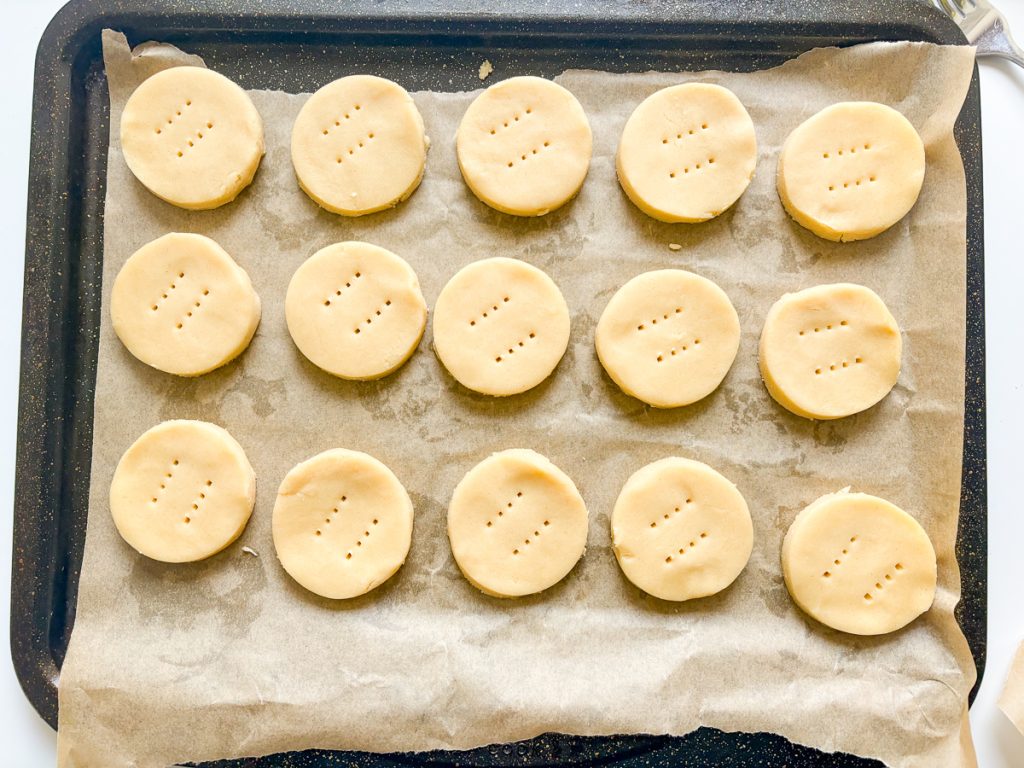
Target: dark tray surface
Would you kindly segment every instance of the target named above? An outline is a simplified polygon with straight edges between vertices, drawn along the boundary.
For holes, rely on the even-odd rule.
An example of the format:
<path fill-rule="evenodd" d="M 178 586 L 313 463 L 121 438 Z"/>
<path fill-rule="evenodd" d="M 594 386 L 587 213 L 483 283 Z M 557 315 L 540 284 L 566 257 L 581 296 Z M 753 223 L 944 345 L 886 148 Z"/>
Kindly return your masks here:
<path fill-rule="evenodd" d="M 720 0 L 708 2 L 531 2 L 524 0 L 460 5 L 455 13 L 444 0 L 342 4 L 324 0 L 74 0 L 59 13 L 44 34 L 37 56 L 30 173 L 12 585 L 11 646 L 18 677 L 35 709 L 54 727 L 57 719 L 56 688 L 73 621 L 87 515 L 102 264 L 102 237 L 109 108 L 100 47 L 101 28 L 123 30 L 133 45 L 151 38 L 180 45 L 246 87 L 309 91 L 343 74 L 370 70 L 413 89 L 466 90 L 480 87 L 473 63 L 488 57 L 505 73 L 552 76 L 571 66 L 615 71 L 719 69 L 745 71 L 773 66 L 813 47 L 881 40 L 916 40 L 962 44 L 962 35 L 949 19 L 917 0 L 833 3 L 803 0 L 778 3 Z M 359 766 L 440 765 L 716 765 L 861 766 L 876 762 L 797 747 L 779 736 L 700 730 L 685 737 L 578 738 L 549 734 L 530 741 L 469 751 L 392 755 L 310 752 L 205 764 L 208 768 L 336 765 Z M 963 482 L 957 549 L 964 596 L 955 613 L 968 639 L 981 678 L 985 661 L 986 500 L 982 179 L 979 91 L 976 72 L 955 132 L 966 169 L 968 192 L 968 332 Z"/>

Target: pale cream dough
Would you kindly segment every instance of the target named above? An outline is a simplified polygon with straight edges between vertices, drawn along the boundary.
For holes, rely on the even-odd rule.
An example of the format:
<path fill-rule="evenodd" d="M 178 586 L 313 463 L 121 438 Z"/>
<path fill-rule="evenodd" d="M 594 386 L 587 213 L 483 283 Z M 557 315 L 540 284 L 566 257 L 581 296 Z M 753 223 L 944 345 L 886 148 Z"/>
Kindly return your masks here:
<path fill-rule="evenodd" d="M 202 235 L 172 232 L 146 244 L 128 258 L 116 277 L 111 294 L 111 312 L 114 330 L 129 351 L 144 363 L 165 372 L 183 376 L 200 375 L 227 363 L 244 351 L 251 341 L 261 317 L 261 303 L 246 272 L 214 241 Z"/>
<path fill-rule="evenodd" d="M 157 72 L 139 85 L 126 102 L 120 122 L 121 149 L 128 167 L 140 182 L 161 199 L 185 209 L 211 209 L 231 201 L 252 181 L 264 152 L 263 123 L 255 106 L 242 88 L 219 73 L 201 67 L 181 66 Z"/>
<path fill-rule="evenodd" d="M 450 374 L 468 388 L 487 395 L 502 396 L 516 394 L 534 387 L 550 375 L 566 351 L 570 329 L 569 311 L 561 292 L 546 273 L 524 262 L 504 257 L 496 257 L 472 263 L 460 270 L 442 290 L 436 302 L 433 327 L 435 352 Z"/>
<path fill-rule="evenodd" d="M 868 288 L 854 284 L 831 284 L 818 286 L 782 296 L 769 310 L 760 339 L 759 364 L 762 377 L 769 392 L 778 403 L 795 414 L 808 418 L 825 420 L 841 418 L 870 408 L 886 396 L 898 380 L 901 364 L 902 340 L 898 325 L 881 298 Z"/>
<path fill-rule="evenodd" d="M 583 500 L 571 479 L 545 457 L 531 450 L 512 449 L 493 454 L 470 470 L 455 488 L 448 510 L 448 533 L 454 558 L 465 577 L 482 592 L 495 597 L 518 597 L 543 591 L 563 579 L 583 555 L 588 533 L 588 513 Z"/>
<path fill-rule="evenodd" d="M 364 380 L 379 378 L 396 370 L 413 354 L 423 334 L 427 317 L 427 309 L 414 271 L 402 258 L 383 248 L 363 242 L 345 242 L 328 246 L 318 251 L 298 268 L 288 286 L 285 307 L 287 325 L 295 344 L 310 361 L 327 372 L 343 378 Z"/>
<path fill-rule="evenodd" d="M 147 557 L 164 562 L 177 563 L 200 560 L 219 552 L 237 539 L 247 524 L 255 502 L 256 477 L 244 451 L 225 429 L 213 424 L 199 421 L 175 420 L 161 423 L 145 432 L 125 452 L 117 465 L 110 488 L 110 508 L 116 528 L 130 546 Z"/>
<path fill-rule="evenodd" d="M 757 157 L 757 145 L 753 122 L 739 99 L 728 89 L 714 84 L 688 83 L 662 89 L 647 97 L 635 110 L 625 125 L 616 157 L 617 174 L 621 186 L 633 203 L 649 216 L 665 222 L 701 222 L 717 216 L 734 204 L 746 189 L 754 175 Z"/>
<path fill-rule="evenodd" d="M 292 128 L 291 153 L 294 168 L 300 187 L 325 210 L 348 216 L 358 216 L 391 208 L 408 198 L 418 186 L 423 176 L 428 145 L 422 118 L 410 94 L 395 82 L 371 75 L 353 75 L 333 81 L 315 92 L 302 107 Z"/>
<path fill-rule="evenodd" d="M 598 322 L 595 338 L 598 357 L 610 377 L 626 393 L 656 407 L 669 408 L 690 404 L 710 394 L 722 381 L 732 364 L 738 351 L 740 332 L 738 316 L 727 295 L 714 282 L 684 270 L 668 269 L 644 273 L 632 279 L 615 293 Z"/>
<path fill-rule="evenodd" d="M 872 102 L 842 102 L 825 108 L 797 127 L 786 140 L 779 158 L 777 180 L 778 193 L 786 210 L 797 222 L 822 238 L 835 241 L 853 241 L 872 237 L 886 230 L 905 216 L 917 200 L 925 176 L 925 151 L 923 142 L 911 123 L 899 112 L 885 105 Z"/>
<path fill-rule="evenodd" d="M 592 134 L 586 115 L 578 101 L 569 91 L 553 82 L 539 77 L 525 76 L 511 78 L 492 85 L 475 99 L 467 110 L 457 131 L 456 146 L 459 165 L 467 185 L 482 202 L 504 213 L 521 216 L 540 216 L 562 206 L 578 192 L 588 172 L 592 149 Z"/>
<path fill-rule="evenodd" d="M 782 550 L 782 564 L 785 583 L 795 603 L 811 617 L 834 629 L 858 635 L 878 635 L 898 630 L 929 609 L 934 599 L 937 575 L 936 555 L 927 533 L 912 516 L 884 499 L 862 493 L 851 493 L 846 490 L 820 497 L 797 516 L 786 535 Z"/>
<path fill-rule="evenodd" d="M 627 578 L 645 592 L 665 600 L 682 601 L 714 594 L 728 587 L 743 570 L 751 554 L 753 543 L 752 520 L 745 500 L 733 483 L 706 464 L 679 457 L 668 457 L 642 467 L 628 479 L 618 497 L 611 518 L 612 543 L 617 560 Z"/>
<path fill-rule="evenodd" d="M 285 571 L 297 582 L 310 591 L 331 599 L 351 598 L 367 593 L 390 578 L 403 564 L 410 548 L 413 524 L 413 506 L 405 488 L 389 468 L 368 454 L 344 449 L 333 449 L 321 453 L 289 470 L 279 489 L 272 516 L 272 534 L 277 555 Z"/>

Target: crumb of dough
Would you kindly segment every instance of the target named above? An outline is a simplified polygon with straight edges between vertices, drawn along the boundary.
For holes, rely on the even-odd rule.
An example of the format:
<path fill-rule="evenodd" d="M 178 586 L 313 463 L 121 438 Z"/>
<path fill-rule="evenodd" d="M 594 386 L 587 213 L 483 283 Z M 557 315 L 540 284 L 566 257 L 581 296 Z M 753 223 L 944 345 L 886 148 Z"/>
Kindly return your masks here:
<path fill-rule="evenodd" d="M 485 59 L 479 68 L 478 75 L 481 81 L 485 80 L 493 71 L 493 66 L 490 61 Z"/>
<path fill-rule="evenodd" d="M 241 551 L 254 557 L 258 557 L 260 555 L 255 550 L 247 546 L 243 546 Z"/>
<path fill-rule="evenodd" d="M 669 243 L 668 248 L 673 251 L 678 251 L 682 249 L 682 245 L 677 243 Z"/>

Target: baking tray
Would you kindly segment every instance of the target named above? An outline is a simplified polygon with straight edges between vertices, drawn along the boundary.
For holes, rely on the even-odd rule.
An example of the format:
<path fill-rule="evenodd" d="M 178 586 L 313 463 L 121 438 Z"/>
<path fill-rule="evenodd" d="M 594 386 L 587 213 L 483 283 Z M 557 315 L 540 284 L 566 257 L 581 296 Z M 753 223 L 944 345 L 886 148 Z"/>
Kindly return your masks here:
<path fill-rule="evenodd" d="M 433 0 L 342 3 L 322 0 L 74 0 L 59 12 L 43 34 L 36 60 L 29 187 L 15 499 L 11 621 L 11 647 L 16 672 L 29 700 L 47 722 L 56 728 L 59 673 L 74 621 L 78 578 L 86 529 L 101 288 L 103 219 L 109 107 L 99 39 L 104 26 L 124 31 L 132 44 L 154 39 L 179 45 L 245 87 L 307 92 L 341 75 L 367 71 L 397 80 L 409 89 L 466 90 L 480 87 L 475 66 L 488 57 L 502 77 L 523 74 L 554 76 L 570 66 L 618 71 L 715 69 L 746 71 L 774 66 L 813 47 L 888 40 L 964 43 L 961 32 L 950 20 L 919 0 L 859 2 L 720 0 L 705 2 L 593 2 L 509 0 L 472 4 Z M 772 734 L 730 734 L 705 728 L 685 737 L 580 738 L 550 734 L 528 741 L 461 752 L 380 755 L 314 751 L 204 764 L 210 768 L 257 768 L 331 765 L 388 766 L 622 765 L 627 766 L 861 766 L 879 763 L 800 747 Z M 983 215 L 979 87 L 977 68 L 955 130 L 967 178 L 967 342 L 963 486 L 956 553 L 961 569 L 962 597 L 955 614 L 970 644 L 981 682 L 986 650 L 986 497 Z"/>

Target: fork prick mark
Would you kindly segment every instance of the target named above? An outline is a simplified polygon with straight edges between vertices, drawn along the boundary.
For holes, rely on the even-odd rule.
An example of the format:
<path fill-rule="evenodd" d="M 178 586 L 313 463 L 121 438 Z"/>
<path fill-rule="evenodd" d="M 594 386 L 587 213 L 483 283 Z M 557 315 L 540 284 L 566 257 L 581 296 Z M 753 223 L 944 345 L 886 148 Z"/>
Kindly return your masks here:
<path fill-rule="evenodd" d="M 362 321 L 354 328 L 353 333 L 356 334 L 360 334 L 364 326 L 369 327 L 374 321 L 376 319 L 380 318 L 387 309 L 392 305 L 391 299 L 387 299 L 375 309 L 366 319 Z"/>
<path fill-rule="evenodd" d="M 193 301 L 189 306 L 184 316 L 180 318 L 176 326 L 176 330 L 182 330 L 184 326 L 194 314 L 201 308 L 203 299 L 210 294 L 208 289 L 205 289 L 198 294 L 197 294 Z"/>
<path fill-rule="evenodd" d="M 356 552 L 366 544 L 375 528 L 379 523 L 379 518 L 374 518 L 371 522 L 367 524 L 360 537 L 359 536 L 351 547 L 347 549 L 345 556 L 345 560 L 351 560 Z M 319 529 L 315 534 L 320 535 Z"/>
<path fill-rule="evenodd" d="M 328 294 L 323 303 L 326 306 L 330 306 L 334 300 L 341 297 L 346 292 L 352 288 L 362 275 L 361 271 L 358 270 L 345 281 L 343 285 L 339 286 L 332 294 Z"/>
<path fill-rule="evenodd" d="M 486 521 L 485 527 L 491 528 L 499 519 L 504 517 L 506 512 L 512 510 L 516 502 L 523 497 L 523 492 L 518 490 L 515 496 L 509 498 L 504 507 L 499 507 L 495 515 Z"/>
<path fill-rule="evenodd" d="M 159 489 L 155 492 L 151 498 L 150 503 L 156 504 L 163 495 L 174 476 L 175 469 L 179 464 L 179 459 L 173 459 L 160 481 L 159 485 Z"/>
<path fill-rule="evenodd" d="M 490 305 L 486 307 L 475 317 L 469 320 L 469 325 L 474 326 L 495 314 L 511 301 L 511 297 L 506 294 L 499 299 L 495 299 Z"/>
<path fill-rule="evenodd" d="M 512 356 L 519 350 L 526 347 L 526 345 L 536 338 L 536 332 L 531 331 L 528 335 L 510 345 L 507 349 L 507 351 L 503 350 L 495 357 L 495 362 L 500 364 L 507 358 Z"/>

